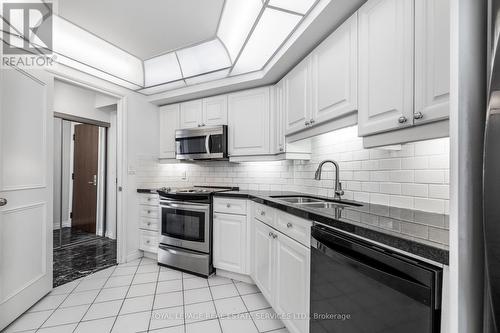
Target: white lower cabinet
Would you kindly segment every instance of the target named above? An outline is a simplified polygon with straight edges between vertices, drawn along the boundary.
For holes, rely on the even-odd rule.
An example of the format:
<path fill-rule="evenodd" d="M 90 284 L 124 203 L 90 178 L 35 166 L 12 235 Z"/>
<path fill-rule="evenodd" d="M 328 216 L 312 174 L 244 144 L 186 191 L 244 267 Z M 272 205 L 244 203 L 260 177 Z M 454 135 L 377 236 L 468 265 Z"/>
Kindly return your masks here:
<path fill-rule="evenodd" d="M 300 316 L 309 314 L 310 293 L 310 249 L 302 245 L 282 234 L 278 234 L 275 243 L 275 264 L 272 266 L 276 269 L 275 278 L 276 283 L 275 285 L 273 306 L 276 312 L 280 314 L 290 315 L 290 317 L 284 316 L 282 320 L 286 325 L 290 332 L 299 332 L 303 333 L 309 331 L 309 318 Z"/>
<path fill-rule="evenodd" d="M 309 333 L 309 326 L 310 278 L 310 249 L 276 230 L 254 218 L 254 225 L 253 279 L 265 297 L 279 315 L 282 315 L 282 319 L 288 329 L 292 333 Z"/>
<path fill-rule="evenodd" d="M 215 213 L 213 221 L 214 223 L 214 232 L 213 236 L 214 246 L 214 250 L 213 257 L 214 267 L 233 272 L 242 274 L 246 273 L 245 256 L 246 258 L 246 242 L 247 234 L 246 230 L 247 226 L 246 221 L 246 216 L 229 214 Z"/>
<path fill-rule="evenodd" d="M 273 229 L 261 222 L 255 219 L 253 222 L 254 223 L 253 270 L 253 279 L 267 300 L 270 301 L 274 290 L 273 285 L 272 266 L 273 268 L 273 256 L 275 252 L 275 243 L 271 235 Z"/>
<path fill-rule="evenodd" d="M 158 232 L 160 223 L 160 217 L 159 198 L 158 194 L 138 194 L 139 198 L 139 249 L 146 252 L 153 253 L 157 253 L 159 240 Z"/>

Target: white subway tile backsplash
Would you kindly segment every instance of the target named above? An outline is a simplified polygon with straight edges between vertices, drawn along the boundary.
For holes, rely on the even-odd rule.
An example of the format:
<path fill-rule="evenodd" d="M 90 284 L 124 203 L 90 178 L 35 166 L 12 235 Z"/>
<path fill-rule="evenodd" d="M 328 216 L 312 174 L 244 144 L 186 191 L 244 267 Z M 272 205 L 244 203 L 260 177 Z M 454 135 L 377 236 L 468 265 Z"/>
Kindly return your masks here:
<path fill-rule="evenodd" d="M 229 185 L 252 190 L 287 190 L 334 197 L 334 168 L 330 165 L 325 165 L 321 181 L 314 180 L 314 173 L 320 161 L 327 159 L 337 160 L 340 165 L 340 176 L 345 192 L 344 198 L 358 201 L 385 204 L 397 207 L 442 213 L 447 213 L 449 209 L 449 139 L 438 139 L 404 144 L 386 149 L 364 149 L 362 139 L 357 136 L 357 127 L 353 126 L 322 135 L 311 139 L 312 157 L 310 161 L 287 161 L 240 163 L 218 162 L 209 162 L 178 164 L 162 164 L 153 156 L 138 156 L 134 165 L 137 165 L 136 179 L 138 187 L 182 186 L 197 185 Z M 187 179 L 181 179 L 185 172 Z M 372 226 L 379 221 L 371 221 Z M 387 223 L 383 226 L 390 229 Z"/>

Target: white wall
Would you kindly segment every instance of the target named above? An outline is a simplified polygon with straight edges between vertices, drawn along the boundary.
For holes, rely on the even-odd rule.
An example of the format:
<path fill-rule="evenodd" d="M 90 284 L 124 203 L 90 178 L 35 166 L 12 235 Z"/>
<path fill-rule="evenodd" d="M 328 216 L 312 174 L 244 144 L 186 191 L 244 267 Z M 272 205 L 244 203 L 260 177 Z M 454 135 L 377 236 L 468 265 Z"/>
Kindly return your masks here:
<path fill-rule="evenodd" d="M 71 123 L 67 121 L 63 121 L 56 117 L 54 120 L 54 192 L 54 218 L 53 229 L 60 229 L 60 222 L 62 218 L 63 227 L 70 226 L 71 198 L 71 187 L 72 159 L 71 148 L 72 144 Z"/>
<path fill-rule="evenodd" d="M 55 80 L 54 91 L 54 108 L 55 112 L 96 120 L 110 123 L 110 115 L 108 111 L 96 108 L 96 102 L 97 102 L 105 97 L 97 97 L 98 94 L 92 90 L 86 89 L 60 81 Z"/>

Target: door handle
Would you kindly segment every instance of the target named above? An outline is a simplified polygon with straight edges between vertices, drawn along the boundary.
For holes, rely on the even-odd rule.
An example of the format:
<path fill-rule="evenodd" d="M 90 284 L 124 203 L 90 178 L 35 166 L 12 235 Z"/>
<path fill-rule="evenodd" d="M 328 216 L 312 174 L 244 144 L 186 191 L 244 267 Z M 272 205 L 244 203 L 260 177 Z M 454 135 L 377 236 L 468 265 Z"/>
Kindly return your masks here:
<path fill-rule="evenodd" d="M 93 181 L 89 181 L 88 184 L 90 184 L 94 186 L 98 185 L 97 184 L 97 175 L 94 175 L 93 177 Z"/>
<path fill-rule="evenodd" d="M 6 198 L 0 198 L 0 207 L 3 206 L 7 205 L 8 201 Z"/>
<path fill-rule="evenodd" d="M 207 154 L 211 154 L 210 149 L 210 136 L 212 135 L 208 134 L 205 139 L 205 144 L 206 152 Z"/>

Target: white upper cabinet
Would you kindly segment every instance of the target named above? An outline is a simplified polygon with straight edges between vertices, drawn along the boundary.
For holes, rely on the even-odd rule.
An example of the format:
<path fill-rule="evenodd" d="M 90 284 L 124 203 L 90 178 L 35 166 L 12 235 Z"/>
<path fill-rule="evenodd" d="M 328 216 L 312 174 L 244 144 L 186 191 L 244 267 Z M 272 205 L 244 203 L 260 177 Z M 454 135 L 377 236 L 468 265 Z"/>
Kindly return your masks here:
<path fill-rule="evenodd" d="M 202 126 L 209 126 L 222 125 L 227 124 L 227 95 L 222 95 L 208 98 L 204 98 L 202 102 L 203 104 L 203 116 Z"/>
<path fill-rule="evenodd" d="M 240 156 L 259 155 L 270 154 L 270 87 L 256 89 L 248 90 L 228 95 L 228 130 L 229 152 L 230 156 Z"/>
<path fill-rule="evenodd" d="M 275 126 L 276 142 L 275 153 L 281 153 L 285 152 L 285 129 L 284 96 L 284 80 L 282 80 L 276 84 L 274 88 L 275 90 L 275 111 L 276 122 Z"/>
<path fill-rule="evenodd" d="M 202 100 L 196 100 L 192 101 L 185 102 L 180 104 L 180 124 L 181 128 L 191 128 L 198 127 L 202 126 L 203 122 L 202 109 Z"/>
<path fill-rule="evenodd" d="M 419 124 L 448 118 L 449 114 L 450 70 L 450 0 L 419 0 L 415 2 L 415 98 L 414 121 L 416 125 Z"/>
<path fill-rule="evenodd" d="M 350 18 L 312 52 L 312 119 L 313 125 L 331 120 L 349 113 L 356 111 L 358 106 L 357 95 L 358 56 L 357 49 L 358 38 L 357 37 L 357 12 Z"/>
<path fill-rule="evenodd" d="M 361 136 L 395 129 L 413 125 L 413 67 L 413 29 L 414 25 L 413 0 L 370 0 L 358 10 L 359 30 L 359 106 L 358 110 L 359 132 Z"/>
<path fill-rule="evenodd" d="M 159 107 L 160 133 L 160 148 L 159 157 L 167 159 L 175 158 L 175 130 L 180 128 L 179 112 L 179 104 L 170 105 Z"/>
<path fill-rule="evenodd" d="M 285 120 L 285 131 L 287 135 L 305 129 L 310 124 L 311 114 L 311 103 L 310 92 L 311 86 L 310 82 L 311 64 L 310 58 L 307 58 L 297 65 L 284 79 L 284 98 Z"/>

